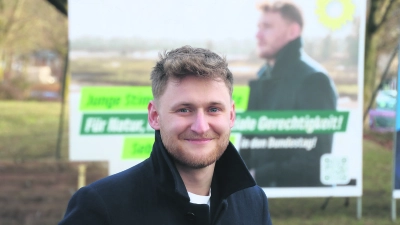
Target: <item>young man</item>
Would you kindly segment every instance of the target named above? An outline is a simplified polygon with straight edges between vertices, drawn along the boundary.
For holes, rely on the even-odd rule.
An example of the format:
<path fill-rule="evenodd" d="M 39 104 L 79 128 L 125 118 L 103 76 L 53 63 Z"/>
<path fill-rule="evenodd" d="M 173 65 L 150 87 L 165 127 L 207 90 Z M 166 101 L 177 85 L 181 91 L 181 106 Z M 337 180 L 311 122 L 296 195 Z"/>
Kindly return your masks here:
<path fill-rule="evenodd" d="M 301 33 L 303 28 L 303 20 L 302 15 L 298 7 L 291 3 L 281 1 L 272 4 L 266 3 L 260 5 L 261 13 L 256 37 L 259 58 L 265 59 L 266 63 L 259 72 L 257 80 L 249 81 L 250 93 L 248 105 L 248 110 L 281 111 L 310 110 L 336 110 L 337 94 L 333 83 L 324 68 L 308 56 L 302 49 Z M 283 147 L 270 149 L 241 149 L 241 154 L 250 170 L 254 176 L 258 185 L 265 187 L 314 187 L 323 185 L 320 180 L 320 159 L 322 155 L 331 152 L 333 135 L 329 134 L 294 135 L 287 134 L 283 135 L 248 136 L 245 138 L 267 138 L 271 140 L 285 141 L 289 138 L 299 140 L 309 140 L 317 143 L 312 149 Z"/>
<path fill-rule="evenodd" d="M 107 177 L 79 190 L 70 201 L 64 218 L 58 225 L 163 225 L 198 224 L 233 225 L 237 224 L 260 225 L 271 225 L 267 199 L 262 189 L 256 185 L 234 146 L 229 142 L 230 130 L 234 124 L 235 118 L 234 103 L 232 99 L 232 87 L 233 79 L 225 60 L 209 50 L 186 46 L 171 51 L 164 54 L 154 68 L 151 75 L 154 100 L 148 104 L 148 121 L 151 127 L 155 129 L 155 141 L 150 158 L 126 171 Z"/>

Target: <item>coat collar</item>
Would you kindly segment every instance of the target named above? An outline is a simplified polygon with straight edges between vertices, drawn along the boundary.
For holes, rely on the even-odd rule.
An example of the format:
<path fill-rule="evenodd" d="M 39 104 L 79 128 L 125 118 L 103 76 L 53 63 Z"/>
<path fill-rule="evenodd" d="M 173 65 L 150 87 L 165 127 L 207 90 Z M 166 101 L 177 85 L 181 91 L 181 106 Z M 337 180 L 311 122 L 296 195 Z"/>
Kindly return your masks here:
<path fill-rule="evenodd" d="M 300 58 L 301 54 L 302 45 L 302 41 L 301 37 L 299 37 L 288 43 L 277 53 L 276 57 L 276 61 L 275 65 L 279 63 L 281 61 L 291 60 L 293 59 Z"/>
<path fill-rule="evenodd" d="M 243 189 L 257 185 L 248 171 L 243 161 L 234 146 L 230 143 L 221 157 L 216 163 L 212 182 L 217 183 L 218 190 L 212 190 L 212 195 L 217 192 L 218 192 L 222 199 L 225 199 L 234 193 Z M 161 136 L 159 131 L 155 131 L 155 141 L 150 158 L 152 162 L 155 174 L 161 188 L 163 190 L 176 197 L 189 201 L 187 191 L 182 179 L 179 174 L 174 163 L 162 142 Z M 212 184 L 213 189 L 216 186 Z"/>
<path fill-rule="evenodd" d="M 290 42 L 286 45 L 278 52 L 276 56 L 275 65 L 271 68 L 270 69 L 270 75 L 266 77 L 277 78 L 282 78 L 280 77 L 276 77 L 277 75 L 277 71 L 284 69 L 288 68 L 287 67 L 288 62 L 298 60 L 302 55 L 303 54 L 302 49 L 302 41 L 301 37 L 299 37 L 294 40 Z M 267 67 L 269 66 L 265 65 L 263 66 L 265 67 L 264 71 L 260 70 L 259 73 L 259 77 L 263 77 L 261 76 L 265 74 L 261 74 L 261 73 L 265 73 Z"/>

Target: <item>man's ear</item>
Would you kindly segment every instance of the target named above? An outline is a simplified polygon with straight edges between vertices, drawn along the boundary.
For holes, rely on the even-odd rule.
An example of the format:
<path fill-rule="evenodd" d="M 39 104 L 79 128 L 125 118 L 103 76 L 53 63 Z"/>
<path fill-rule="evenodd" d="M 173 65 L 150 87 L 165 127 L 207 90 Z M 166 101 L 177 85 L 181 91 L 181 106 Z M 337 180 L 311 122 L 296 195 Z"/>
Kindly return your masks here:
<path fill-rule="evenodd" d="M 154 100 L 153 100 L 149 102 L 148 107 L 148 122 L 151 127 L 155 130 L 159 130 L 160 129 L 159 116 Z"/>
<path fill-rule="evenodd" d="M 289 37 L 290 41 L 292 41 L 299 37 L 301 34 L 302 29 L 301 28 L 299 24 L 294 22 L 292 22 L 291 24 L 290 22 L 289 29 Z"/>
<path fill-rule="evenodd" d="M 235 106 L 235 104 L 232 100 L 232 103 L 230 115 L 230 128 L 233 128 L 236 117 Z"/>

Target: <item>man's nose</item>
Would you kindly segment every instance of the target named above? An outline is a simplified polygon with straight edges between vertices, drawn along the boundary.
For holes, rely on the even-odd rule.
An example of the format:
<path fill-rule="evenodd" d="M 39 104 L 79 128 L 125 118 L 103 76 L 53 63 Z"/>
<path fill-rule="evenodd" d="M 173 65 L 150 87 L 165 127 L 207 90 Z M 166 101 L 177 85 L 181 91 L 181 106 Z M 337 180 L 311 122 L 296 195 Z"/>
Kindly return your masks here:
<path fill-rule="evenodd" d="M 208 122 L 207 117 L 203 111 L 200 110 L 195 114 L 193 123 L 191 127 L 191 130 L 199 134 L 202 134 L 209 130 L 209 126 Z"/>

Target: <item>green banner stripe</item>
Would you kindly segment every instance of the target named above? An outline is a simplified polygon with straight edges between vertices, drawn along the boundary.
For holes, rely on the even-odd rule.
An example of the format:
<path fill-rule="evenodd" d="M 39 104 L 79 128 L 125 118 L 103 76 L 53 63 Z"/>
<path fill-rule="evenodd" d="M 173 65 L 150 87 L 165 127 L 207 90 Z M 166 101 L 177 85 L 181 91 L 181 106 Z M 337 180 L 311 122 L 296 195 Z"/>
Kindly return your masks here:
<path fill-rule="evenodd" d="M 231 132 L 236 132 L 244 134 L 301 134 L 345 132 L 347 127 L 349 112 L 327 111 L 247 111 L 249 112 L 237 113 L 235 124 Z"/>
<path fill-rule="evenodd" d="M 150 86 L 135 86 L 131 87 L 82 87 L 81 92 L 80 111 L 119 111 L 123 110 L 146 111 L 148 104 L 153 98 L 151 88 Z M 237 111 L 238 110 L 245 110 L 247 106 L 249 91 L 249 86 L 234 86 L 233 100 L 235 101 Z"/>
<path fill-rule="evenodd" d="M 135 86 L 133 87 L 85 87 L 81 89 L 81 95 L 80 110 L 85 111 L 102 111 L 111 110 L 109 111 L 118 110 L 136 110 L 147 111 L 147 107 L 149 102 L 153 99 L 151 88 L 150 86 Z"/>
<path fill-rule="evenodd" d="M 243 111 L 247 109 L 249 94 L 249 87 L 247 86 L 234 86 L 233 96 L 232 97 L 235 103 L 235 107 L 237 111 Z"/>
<path fill-rule="evenodd" d="M 235 133 L 248 134 L 308 134 L 345 132 L 347 127 L 349 112 L 331 111 L 250 111 L 246 112 L 236 113 L 236 118 L 235 125 L 231 131 Z M 94 114 L 83 114 L 80 132 L 83 135 L 97 135 L 120 134 L 149 134 L 155 132 L 149 125 L 147 119 L 147 113 L 121 113 L 117 114 L 101 113 Z"/>
<path fill-rule="evenodd" d="M 94 135 L 117 134 L 145 134 L 154 133 L 154 131 L 149 125 L 147 121 L 147 113 L 128 114 L 124 114 L 84 114 L 82 120 L 80 132 L 83 135 Z"/>
<path fill-rule="evenodd" d="M 121 158 L 125 160 L 130 159 L 145 159 L 149 157 L 152 150 L 152 148 L 154 141 L 154 136 L 148 137 L 133 137 L 125 138 L 124 141 L 122 154 Z"/>

